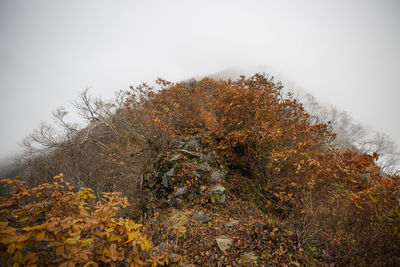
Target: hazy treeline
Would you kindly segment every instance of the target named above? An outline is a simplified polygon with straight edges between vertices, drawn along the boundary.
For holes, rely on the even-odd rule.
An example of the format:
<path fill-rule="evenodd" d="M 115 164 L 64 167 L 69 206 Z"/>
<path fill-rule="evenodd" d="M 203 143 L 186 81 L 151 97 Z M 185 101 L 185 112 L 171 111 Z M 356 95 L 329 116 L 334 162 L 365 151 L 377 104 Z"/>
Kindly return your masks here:
<path fill-rule="evenodd" d="M 316 123 L 326 123 L 330 122 L 333 131 L 335 132 L 336 136 L 331 144 L 342 149 L 348 149 L 361 153 L 371 154 L 375 153 L 379 155 L 377 163 L 381 168 L 382 172 L 395 175 L 400 173 L 400 151 L 398 145 L 389 135 L 382 133 L 355 121 L 346 111 L 341 111 L 332 106 L 325 106 L 319 103 L 315 97 L 310 94 L 306 94 L 304 98 L 303 104 L 307 111 L 313 115 Z"/>

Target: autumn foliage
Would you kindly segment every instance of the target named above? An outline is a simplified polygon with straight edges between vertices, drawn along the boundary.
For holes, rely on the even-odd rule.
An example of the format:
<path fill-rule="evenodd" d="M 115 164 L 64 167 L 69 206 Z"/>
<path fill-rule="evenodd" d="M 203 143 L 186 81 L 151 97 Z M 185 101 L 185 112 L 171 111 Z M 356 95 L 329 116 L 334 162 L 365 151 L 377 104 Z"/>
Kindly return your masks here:
<path fill-rule="evenodd" d="M 0 230 L 0 258 L 2 263 L 12 266 L 46 266 L 50 265 L 69 266 L 97 266 L 109 263 L 112 267 L 122 263 L 131 266 L 138 266 L 145 263 L 162 264 L 169 261 L 161 256 L 153 257 L 151 250 L 153 246 L 151 242 L 142 232 L 142 226 L 129 219 L 123 219 L 116 216 L 116 211 L 128 205 L 127 199 L 120 196 L 116 193 L 104 193 L 100 200 L 96 201 L 92 189 L 84 188 L 77 192 L 64 180 L 62 174 L 54 178 L 54 183 L 41 185 L 29 189 L 18 178 L 4 179 L 8 186 L 12 187 L 13 193 L 8 197 L 1 199 Z"/>
<path fill-rule="evenodd" d="M 255 202 L 262 211 L 279 219 L 295 233 L 299 246 L 308 247 L 313 258 L 323 263 L 374 265 L 391 265 L 399 263 L 400 247 L 400 177 L 385 175 L 376 164 L 379 155 L 360 154 L 353 151 L 344 151 L 331 145 L 336 136 L 328 123 L 316 123 L 299 102 L 289 94 L 284 94 L 282 85 L 270 77 L 260 74 L 248 78 L 242 77 L 236 81 L 205 79 L 173 83 L 159 79 L 157 88 L 144 84 L 130 89 L 113 106 L 113 111 L 103 114 L 101 105 L 96 102 L 91 110 L 89 100 L 83 110 L 89 111 L 90 122 L 100 122 L 93 130 L 71 131 L 67 144 L 30 169 L 32 173 L 40 174 L 42 169 L 62 171 L 77 185 L 89 185 L 97 189 L 96 193 L 104 191 L 120 191 L 127 195 L 132 206 L 143 212 L 148 209 L 147 196 L 143 188 L 159 178 L 161 164 L 176 140 L 181 140 L 188 136 L 196 136 L 209 151 L 213 151 L 223 159 L 231 178 L 231 192 Z M 40 260 L 60 264 L 108 263 L 117 261 L 137 264 L 154 260 L 149 252 L 151 244 L 141 231 L 141 227 L 129 220 L 116 217 L 114 209 L 128 204 L 126 200 L 112 193 L 105 194 L 101 200 L 90 200 L 94 193 L 84 187 L 78 192 L 71 191 L 69 184 L 62 181 L 62 177 L 57 177 L 55 184 L 43 184 L 29 189 L 18 180 L 7 180 L 14 188 L 14 194 L 1 202 L 1 231 L 2 257 L 10 263 L 35 264 Z M 80 161 L 72 165 L 70 160 L 76 155 L 79 150 Z M 167 194 L 172 192 L 172 188 L 166 188 Z M 95 160 L 89 156 L 95 152 Z M 80 162 L 86 163 L 78 168 Z"/>
<path fill-rule="evenodd" d="M 260 205 L 262 209 L 284 218 L 298 228 L 299 237 L 305 241 L 316 243 L 324 251 L 327 259 L 345 263 L 358 262 L 365 264 L 377 264 L 392 263 L 398 260 L 396 256 L 400 251 L 400 212 L 399 214 L 400 185 L 398 177 L 389 177 L 382 173 L 376 163 L 378 155 L 370 155 L 337 149 L 330 145 L 335 136 L 328 124 L 316 124 L 300 103 L 289 95 L 282 94 L 282 86 L 271 78 L 258 74 L 248 79 L 217 81 L 210 79 L 173 84 L 161 81 L 162 87 L 160 91 L 146 95 L 144 107 L 151 111 L 151 124 L 172 137 L 193 133 L 203 136 L 203 142 L 207 143 L 225 158 L 232 171 L 237 171 L 251 179 L 256 186 L 250 190 L 262 194 Z"/>

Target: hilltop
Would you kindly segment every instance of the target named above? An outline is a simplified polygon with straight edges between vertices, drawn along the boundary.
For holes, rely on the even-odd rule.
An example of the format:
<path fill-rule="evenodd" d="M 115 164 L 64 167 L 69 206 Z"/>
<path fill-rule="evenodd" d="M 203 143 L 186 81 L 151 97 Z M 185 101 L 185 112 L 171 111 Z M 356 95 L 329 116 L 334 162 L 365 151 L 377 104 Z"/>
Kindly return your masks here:
<path fill-rule="evenodd" d="M 59 134 L 50 126 L 44 125 L 24 141 L 27 147 L 23 177 L 5 180 L 13 189 L 10 195 L 2 197 L 0 207 L 0 258 L 3 262 L 25 266 L 54 264 L 66 266 L 128 265 L 223 266 L 323 266 L 361 265 L 391 266 L 400 264 L 400 201 L 400 177 L 383 171 L 377 164 L 380 155 L 341 148 L 335 144 L 336 134 L 329 122 L 322 122 L 307 112 L 302 103 L 289 94 L 284 94 L 282 85 L 269 76 L 257 74 L 249 78 L 218 80 L 207 78 L 174 83 L 159 79 L 157 88 L 144 84 L 119 93 L 114 103 L 91 98 L 85 91 L 76 106 L 88 124 L 82 128 L 65 121 L 66 112 L 61 109 L 54 114 L 62 130 Z"/>

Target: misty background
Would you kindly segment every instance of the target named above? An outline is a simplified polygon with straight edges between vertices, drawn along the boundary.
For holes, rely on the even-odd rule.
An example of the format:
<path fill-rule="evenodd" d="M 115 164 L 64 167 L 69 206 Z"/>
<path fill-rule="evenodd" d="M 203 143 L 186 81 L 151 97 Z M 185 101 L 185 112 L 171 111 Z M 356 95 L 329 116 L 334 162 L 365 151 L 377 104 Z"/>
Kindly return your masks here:
<path fill-rule="evenodd" d="M 325 105 L 332 105 L 347 112 L 358 121 L 390 136 L 400 144 L 400 31 L 400 1 L 394 1 L 164 1 L 71 1 L 40 0 L 34 1 L 0 0 L 0 122 L 0 161 L 4 162 L 20 151 L 18 143 L 43 121 L 51 122 L 52 113 L 59 105 L 73 111 L 71 103 L 77 99 L 81 91 L 88 88 L 91 95 L 111 98 L 116 91 L 144 82 L 152 82 L 158 77 L 173 81 L 177 81 L 221 72 L 230 73 L 234 76 L 239 73 L 252 74 L 257 71 L 269 73 L 284 81 L 285 85 L 298 91 L 309 92 Z M 78 116 L 72 112 L 68 118 L 72 121 L 78 120 Z"/>

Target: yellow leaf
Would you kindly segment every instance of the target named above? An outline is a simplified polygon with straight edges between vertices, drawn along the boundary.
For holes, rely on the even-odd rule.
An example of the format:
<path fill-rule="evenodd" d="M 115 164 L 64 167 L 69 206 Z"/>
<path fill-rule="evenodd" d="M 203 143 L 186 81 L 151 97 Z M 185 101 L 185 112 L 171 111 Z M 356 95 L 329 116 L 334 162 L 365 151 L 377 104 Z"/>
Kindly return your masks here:
<path fill-rule="evenodd" d="M 83 267 L 93 266 L 96 267 L 99 265 L 97 263 L 93 261 L 90 261 L 86 263 Z"/>
<path fill-rule="evenodd" d="M 64 243 L 67 244 L 71 245 L 76 244 L 76 243 L 80 238 L 81 236 L 79 235 L 77 236 L 76 236 L 72 238 L 67 238 Z"/>
<path fill-rule="evenodd" d="M 36 262 L 37 262 L 38 258 L 35 253 L 28 253 L 26 257 L 23 260 L 23 264 L 27 266 L 32 265 Z"/>
<path fill-rule="evenodd" d="M 12 243 L 8 248 L 7 250 L 8 254 L 13 255 L 15 250 L 17 249 L 22 250 L 24 247 L 24 245 L 20 243 Z"/>
<path fill-rule="evenodd" d="M 38 241 L 42 241 L 44 239 L 45 235 L 46 232 L 44 230 L 40 232 L 36 235 L 36 240 Z"/>
<path fill-rule="evenodd" d="M 118 236 L 113 234 L 114 235 L 110 235 L 112 236 L 108 239 L 111 241 L 121 241 L 121 238 Z"/>
<path fill-rule="evenodd" d="M 23 242 L 30 238 L 30 237 L 32 233 L 33 232 L 30 232 L 26 234 L 23 234 L 15 236 L 15 242 Z"/>
<path fill-rule="evenodd" d="M 135 232 L 128 233 L 128 241 L 125 243 L 127 243 L 135 239 L 137 239 L 138 233 L 134 231 Z"/>
<path fill-rule="evenodd" d="M 84 247 L 91 244 L 92 242 L 93 244 L 93 239 L 89 238 L 91 239 L 86 239 L 81 241 L 80 247 Z"/>
<path fill-rule="evenodd" d="M 13 261 L 18 263 L 21 262 L 22 258 L 22 253 L 19 251 L 17 251 L 14 255 L 13 259 L 15 260 Z"/>

